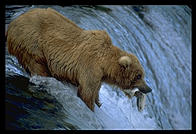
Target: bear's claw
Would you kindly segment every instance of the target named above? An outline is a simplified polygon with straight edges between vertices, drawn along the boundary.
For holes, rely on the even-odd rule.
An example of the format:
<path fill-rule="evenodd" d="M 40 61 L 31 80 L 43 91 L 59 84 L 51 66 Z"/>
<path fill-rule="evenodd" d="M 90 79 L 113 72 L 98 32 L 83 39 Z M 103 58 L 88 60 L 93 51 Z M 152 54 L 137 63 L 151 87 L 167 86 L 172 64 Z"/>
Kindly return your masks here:
<path fill-rule="evenodd" d="M 103 104 L 98 101 L 95 102 L 100 109 L 101 106 Z"/>

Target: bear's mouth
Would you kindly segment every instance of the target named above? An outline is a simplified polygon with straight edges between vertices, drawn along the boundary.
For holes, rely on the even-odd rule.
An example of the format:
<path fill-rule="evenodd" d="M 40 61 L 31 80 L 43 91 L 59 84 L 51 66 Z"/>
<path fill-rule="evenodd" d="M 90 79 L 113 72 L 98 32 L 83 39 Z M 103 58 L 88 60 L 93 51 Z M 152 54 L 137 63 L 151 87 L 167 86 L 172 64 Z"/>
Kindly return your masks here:
<path fill-rule="evenodd" d="M 131 97 L 136 96 L 137 98 L 137 107 L 139 112 L 140 110 L 140 112 L 144 109 L 145 105 L 146 98 L 146 94 L 142 92 L 137 88 L 133 88 L 132 90 L 128 89 L 129 90 L 124 90 L 124 92 L 129 98 L 133 98 Z"/>
<path fill-rule="evenodd" d="M 146 94 L 152 91 L 152 89 L 148 86 L 146 85 L 141 87 L 139 86 L 134 86 L 133 90 L 134 88 L 138 88 L 139 90 L 140 91 L 145 94 Z"/>

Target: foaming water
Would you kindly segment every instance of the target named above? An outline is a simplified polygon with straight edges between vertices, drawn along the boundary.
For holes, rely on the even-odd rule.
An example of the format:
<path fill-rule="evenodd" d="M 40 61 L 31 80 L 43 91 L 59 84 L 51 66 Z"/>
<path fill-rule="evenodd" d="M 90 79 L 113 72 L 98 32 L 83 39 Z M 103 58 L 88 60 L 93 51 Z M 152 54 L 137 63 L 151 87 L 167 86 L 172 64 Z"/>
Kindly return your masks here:
<path fill-rule="evenodd" d="M 191 74 L 192 70 L 191 65 L 192 48 L 191 44 L 192 38 L 192 16 L 191 9 L 186 6 L 109 6 L 73 6 L 69 7 L 49 6 L 58 11 L 81 27 L 86 30 L 106 30 L 109 34 L 112 40 L 113 44 L 126 51 L 136 55 L 144 68 L 146 75 L 146 83 L 153 89 L 151 93 L 147 95 L 146 106 L 142 112 L 138 112 L 136 105 L 136 98 L 128 99 L 119 88 L 110 86 L 104 83 L 102 84 L 100 92 L 100 100 L 103 105 L 99 108 L 95 105 L 95 112 L 90 111 L 77 95 L 77 88 L 68 83 L 63 83 L 53 78 L 49 78 L 37 76 L 30 78 L 30 82 L 35 84 L 28 87 L 31 90 L 46 91 L 49 95 L 53 96 L 62 107 L 60 111 L 62 120 L 55 116 L 54 124 L 60 120 L 61 127 L 57 125 L 51 129 L 136 129 L 192 129 L 191 122 L 192 124 L 192 90 L 191 83 L 192 79 Z M 22 76 L 29 77 L 18 63 L 15 57 L 11 56 L 6 52 L 6 74 L 13 72 Z M 6 18 L 6 23 L 9 23 L 11 19 L 15 18 L 29 9 L 37 7 L 45 8 L 48 6 L 33 6 L 31 7 L 22 7 L 18 9 L 11 9 L 16 12 L 11 14 L 8 9 L 6 14 L 10 13 L 10 16 Z M 38 129 L 50 129 L 47 125 Z M 19 128 L 21 124 L 16 124 Z M 31 127 L 29 129 L 35 129 Z M 27 109 L 31 111 L 32 109 Z"/>

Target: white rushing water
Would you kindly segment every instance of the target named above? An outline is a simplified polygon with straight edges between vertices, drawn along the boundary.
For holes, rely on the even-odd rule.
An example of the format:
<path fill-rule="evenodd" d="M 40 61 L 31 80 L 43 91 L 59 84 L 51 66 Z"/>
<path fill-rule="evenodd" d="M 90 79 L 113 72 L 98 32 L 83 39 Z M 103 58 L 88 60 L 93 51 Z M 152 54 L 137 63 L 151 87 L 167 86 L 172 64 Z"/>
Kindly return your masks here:
<path fill-rule="evenodd" d="M 54 78 L 43 77 L 39 76 L 34 76 L 30 78 L 30 82 L 34 83 L 37 87 L 45 87 L 38 90 L 46 90 L 50 94 L 54 96 L 63 106 L 64 111 L 67 116 L 65 120 L 69 123 L 74 124 L 79 129 L 107 129 L 105 130 L 116 129 L 157 129 L 158 127 L 156 123 L 154 118 L 149 116 L 148 112 L 145 110 L 141 112 L 138 111 L 136 105 L 136 99 L 131 100 L 126 97 L 123 92 L 117 89 L 114 90 L 109 86 L 105 84 L 101 87 L 100 96 L 100 100 L 102 103 L 102 105 L 99 109 L 96 104 L 94 113 L 89 109 L 81 99 L 77 97 L 77 88 L 69 83 L 63 83 L 59 81 Z M 142 124 L 140 123 L 142 119 Z"/>
<path fill-rule="evenodd" d="M 38 87 L 45 87 L 37 89 L 47 91 L 50 95 L 54 96 L 63 107 L 62 113 L 66 116 L 61 118 L 76 127 L 76 129 L 113 129 L 121 129 L 136 130 L 140 129 L 161 130 L 159 129 L 168 130 L 175 129 L 180 130 L 184 129 L 188 130 L 192 129 L 192 89 L 191 85 L 192 79 L 192 67 L 191 58 L 192 54 L 191 50 L 192 34 L 192 16 L 191 9 L 186 6 L 151 6 L 149 5 L 141 7 L 127 6 L 110 6 L 102 6 L 102 8 L 94 8 L 75 6 L 70 7 L 50 6 L 51 8 L 55 9 L 84 29 L 89 30 L 93 30 L 98 29 L 107 31 L 111 37 L 113 44 L 126 51 L 136 55 L 144 68 L 146 75 L 146 83 L 153 89 L 151 93 L 147 94 L 146 105 L 143 111 L 139 112 L 136 105 L 136 98 L 128 99 L 120 89 L 103 83 L 99 95 L 102 105 L 99 109 L 95 104 L 95 112 L 90 111 L 83 101 L 77 96 L 77 87 L 65 82 L 63 83 L 53 78 L 49 78 L 37 76 L 31 77 L 30 81 Z M 21 69 L 16 60 L 16 59 L 9 55 L 6 56 L 12 59 L 12 64 L 6 60 L 6 72 L 14 72 L 22 75 L 28 77 Z M 24 9 L 16 13 L 13 17 L 14 18 L 29 8 Z M 30 8 L 39 7 L 49 7 L 47 6 L 32 6 Z M 62 129 L 58 127 L 54 129 Z"/>

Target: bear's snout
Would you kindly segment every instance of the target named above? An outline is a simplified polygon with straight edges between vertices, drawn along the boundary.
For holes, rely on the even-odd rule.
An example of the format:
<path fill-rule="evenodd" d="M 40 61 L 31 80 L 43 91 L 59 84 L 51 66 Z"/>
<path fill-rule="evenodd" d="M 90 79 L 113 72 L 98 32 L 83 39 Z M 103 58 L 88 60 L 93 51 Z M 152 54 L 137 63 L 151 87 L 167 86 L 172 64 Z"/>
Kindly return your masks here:
<path fill-rule="evenodd" d="M 141 92 L 146 94 L 152 91 L 152 90 L 149 86 L 145 85 L 145 86 L 140 87 L 136 87 L 140 90 L 138 91 L 142 91 Z"/>

